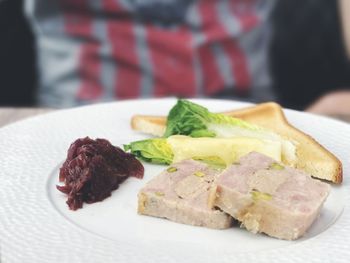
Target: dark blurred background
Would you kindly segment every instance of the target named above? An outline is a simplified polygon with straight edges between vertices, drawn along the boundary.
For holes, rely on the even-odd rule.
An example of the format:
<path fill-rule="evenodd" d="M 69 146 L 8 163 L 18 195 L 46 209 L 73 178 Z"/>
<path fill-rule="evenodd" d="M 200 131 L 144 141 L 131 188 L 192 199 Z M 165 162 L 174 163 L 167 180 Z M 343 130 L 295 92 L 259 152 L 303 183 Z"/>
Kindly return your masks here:
<path fill-rule="evenodd" d="M 339 8 L 339 1 L 333 0 L 305 0 L 301 1 L 291 0 L 279 0 L 272 15 L 272 22 L 274 34 L 271 44 L 271 55 L 270 60 L 272 77 L 274 82 L 274 88 L 278 96 L 279 102 L 286 107 L 299 109 L 303 109 L 319 97 L 331 91 L 339 89 L 349 89 L 350 85 L 350 64 L 347 56 L 342 34 L 342 29 Z"/>
<path fill-rule="evenodd" d="M 0 0 L 0 30 L 1 34 L 0 39 L 0 84 L 1 88 L 0 99 L 0 105 L 5 106 L 30 106 L 35 104 L 35 90 L 37 82 L 37 77 L 35 57 L 35 49 L 33 33 L 23 14 L 23 0 Z"/>

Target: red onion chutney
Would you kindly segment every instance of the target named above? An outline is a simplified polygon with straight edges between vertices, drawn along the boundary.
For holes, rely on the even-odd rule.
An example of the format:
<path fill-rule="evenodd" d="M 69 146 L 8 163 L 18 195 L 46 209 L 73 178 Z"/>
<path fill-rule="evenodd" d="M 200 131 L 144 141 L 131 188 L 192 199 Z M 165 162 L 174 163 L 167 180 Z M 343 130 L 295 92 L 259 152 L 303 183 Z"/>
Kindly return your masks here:
<path fill-rule="evenodd" d="M 98 139 L 94 140 L 87 137 L 75 140 L 71 145 L 67 154 L 67 158 L 60 169 L 59 176 L 59 182 L 65 182 L 63 186 L 56 185 L 58 190 L 68 195 L 67 204 L 71 210 L 76 210 L 82 207 L 84 202 L 91 203 L 101 201 L 110 196 L 112 191 L 118 188 L 120 184 L 130 176 L 138 178 L 143 178 L 144 172 L 144 167 L 132 154 L 124 152 L 121 148 L 113 146 L 110 142 L 104 139 Z"/>

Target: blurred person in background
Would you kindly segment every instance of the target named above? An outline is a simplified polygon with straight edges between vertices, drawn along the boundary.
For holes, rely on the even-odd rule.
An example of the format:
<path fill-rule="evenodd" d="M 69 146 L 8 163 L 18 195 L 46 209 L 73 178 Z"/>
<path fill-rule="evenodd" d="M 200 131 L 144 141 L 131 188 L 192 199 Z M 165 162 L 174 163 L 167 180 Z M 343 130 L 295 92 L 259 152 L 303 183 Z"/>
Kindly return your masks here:
<path fill-rule="evenodd" d="M 338 96 L 336 90 L 350 88 L 350 67 L 344 42 L 341 19 L 347 14 L 341 6 L 347 1 L 311 0 L 300 1 L 288 0 L 128 0 L 65 0 L 56 1 L 26 0 L 25 9 L 35 36 L 37 50 L 39 77 L 38 104 L 52 107 L 67 107 L 96 102 L 131 98 L 172 96 L 187 97 L 213 97 L 255 101 L 277 100 L 285 106 L 302 110 L 309 106 L 312 111 L 326 113 L 339 109 L 348 110 L 346 105 L 350 105 L 348 91 L 343 91 Z M 330 96 L 333 107 L 325 107 Z M 7 86 L 14 87 L 10 81 Z M 17 72 L 17 78 L 23 75 Z"/>
<path fill-rule="evenodd" d="M 274 4 L 271 0 L 246 1 L 198 0 L 61 0 L 55 3 L 44 0 L 31 0 L 26 2 L 26 7 L 37 38 L 40 78 L 39 101 L 42 105 L 65 107 L 103 101 L 148 97 L 178 96 L 183 97 L 204 97 L 202 96 L 233 98 L 239 97 L 270 101 L 272 95 L 267 63 L 267 56 L 270 28 L 267 22 Z"/>

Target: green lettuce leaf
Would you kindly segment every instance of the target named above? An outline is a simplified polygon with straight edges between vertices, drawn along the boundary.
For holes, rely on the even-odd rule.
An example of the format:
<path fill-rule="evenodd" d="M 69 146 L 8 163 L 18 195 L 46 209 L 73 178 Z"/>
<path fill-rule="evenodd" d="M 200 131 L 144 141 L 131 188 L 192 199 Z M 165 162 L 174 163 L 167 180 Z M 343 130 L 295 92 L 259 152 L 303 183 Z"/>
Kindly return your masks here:
<path fill-rule="evenodd" d="M 173 155 L 172 150 L 170 146 L 165 138 L 157 138 L 153 139 L 150 139 L 132 142 L 128 145 L 124 145 L 124 150 L 129 151 L 141 160 L 152 163 L 157 164 L 171 164 L 173 159 Z"/>
<path fill-rule="evenodd" d="M 193 137 L 216 137 L 218 128 L 223 127 L 223 128 L 232 126 L 254 131 L 261 129 L 256 126 L 239 119 L 233 117 L 218 113 L 211 113 L 204 107 L 184 99 L 179 99 L 174 107 L 170 111 L 167 120 L 167 125 L 164 137 L 168 137 L 172 135 L 177 135 L 177 134 L 190 136 Z"/>

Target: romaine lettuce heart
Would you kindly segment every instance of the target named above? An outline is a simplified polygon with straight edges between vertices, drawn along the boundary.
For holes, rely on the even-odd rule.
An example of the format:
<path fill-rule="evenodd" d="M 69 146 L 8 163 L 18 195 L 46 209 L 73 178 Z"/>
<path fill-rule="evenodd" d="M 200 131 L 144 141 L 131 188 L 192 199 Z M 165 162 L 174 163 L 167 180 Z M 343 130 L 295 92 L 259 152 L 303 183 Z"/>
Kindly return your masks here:
<path fill-rule="evenodd" d="M 249 137 L 259 139 L 279 142 L 282 146 L 282 150 L 281 157 L 283 162 L 290 165 L 293 165 L 296 159 L 296 147 L 294 143 L 281 137 L 281 136 L 273 132 L 233 117 L 218 113 L 211 113 L 204 107 L 184 99 L 179 99 L 177 103 L 170 111 L 167 120 L 167 125 L 164 137 L 168 137 L 174 135 L 187 135 L 193 137 L 213 137 L 222 138 L 245 137 Z"/>
<path fill-rule="evenodd" d="M 254 138 L 245 137 L 225 138 L 212 138 L 208 137 L 194 138 L 188 136 L 176 135 L 166 139 L 164 138 L 151 139 L 133 142 L 128 145 L 123 145 L 126 151 L 130 150 L 137 158 L 145 161 L 158 164 L 169 164 L 187 159 L 193 159 L 206 161 L 214 165 L 229 165 L 235 162 L 241 157 L 253 151 L 254 151 L 264 154 L 273 158 L 277 161 L 281 161 L 281 143 L 277 141 L 262 140 Z"/>

